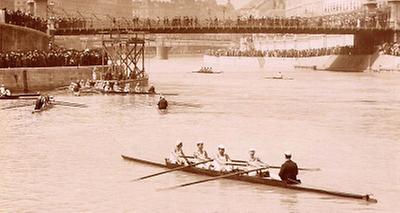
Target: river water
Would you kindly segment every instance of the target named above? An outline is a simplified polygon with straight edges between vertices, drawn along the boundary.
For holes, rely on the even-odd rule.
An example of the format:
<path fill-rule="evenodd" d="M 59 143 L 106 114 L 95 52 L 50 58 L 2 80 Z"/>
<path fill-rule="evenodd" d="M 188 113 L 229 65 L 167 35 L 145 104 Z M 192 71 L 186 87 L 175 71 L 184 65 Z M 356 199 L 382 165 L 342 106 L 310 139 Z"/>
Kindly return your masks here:
<path fill-rule="evenodd" d="M 190 73 L 201 66 L 201 58 L 177 58 L 164 61 L 152 60 L 147 64 L 151 81 L 158 91 L 180 94 L 176 96 L 166 96 L 171 105 L 167 113 L 161 113 L 155 108 L 158 97 L 98 95 L 76 97 L 55 91 L 56 100 L 84 103 L 90 107 L 83 109 L 57 106 L 41 114 L 31 115 L 32 107 L 0 111 L 0 212 L 396 212 L 400 207 L 398 200 L 400 193 L 400 82 L 400 73 L 345 73 L 298 70 L 262 70 L 226 65 L 219 76 Z M 214 155 L 217 144 L 224 144 L 232 158 L 246 159 L 248 148 L 255 148 L 259 157 L 272 165 L 279 165 L 284 161 L 282 153 L 289 149 L 293 154 L 293 159 L 302 167 L 319 167 L 321 172 L 301 172 L 299 176 L 305 184 L 342 191 L 358 193 L 373 193 L 378 200 L 378 204 L 370 204 L 360 201 L 310 193 L 298 192 L 266 186 L 223 180 L 214 181 L 175 190 L 160 191 L 159 189 L 204 178 L 200 176 L 177 172 L 138 182 L 131 182 L 134 178 L 161 171 L 162 169 L 125 161 L 119 155 L 125 154 L 161 163 L 171 150 L 178 139 L 183 141 L 186 154 L 195 151 L 195 141 L 203 140 L 209 153 Z M 279 71 L 295 80 L 268 80 L 263 77 L 273 75 Z M 15 101 L 1 101 L 0 108 L 20 103 Z"/>

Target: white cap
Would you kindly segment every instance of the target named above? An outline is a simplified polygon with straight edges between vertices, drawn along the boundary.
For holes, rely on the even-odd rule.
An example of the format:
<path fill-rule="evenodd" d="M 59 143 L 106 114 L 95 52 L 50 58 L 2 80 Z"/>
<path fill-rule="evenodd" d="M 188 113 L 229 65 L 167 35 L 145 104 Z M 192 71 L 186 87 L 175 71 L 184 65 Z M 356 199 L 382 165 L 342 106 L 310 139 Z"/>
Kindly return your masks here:
<path fill-rule="evenodd" d="M 254 152 L 257 151 L 253 148 L 250 148 L 249 151 L 250 152 Z"/>
<path fill-rule="evenodd" d="M 292 155 L 290 151 L 286 151 L 285 153 L 284 151 L 284 155 L 287 157 L 291 157 L 291 155 Z"/>
<path fill-rule="evenodd" d="M 224 145 L 220 144 L 219 146 L 218 144 L 218 149 L 225 149 Z"/>
<path fill-rule="evenodd" d="M 204 144 L 203 141 L 199 141 L 195 144 L 199 145 L 200 144 Z"/>

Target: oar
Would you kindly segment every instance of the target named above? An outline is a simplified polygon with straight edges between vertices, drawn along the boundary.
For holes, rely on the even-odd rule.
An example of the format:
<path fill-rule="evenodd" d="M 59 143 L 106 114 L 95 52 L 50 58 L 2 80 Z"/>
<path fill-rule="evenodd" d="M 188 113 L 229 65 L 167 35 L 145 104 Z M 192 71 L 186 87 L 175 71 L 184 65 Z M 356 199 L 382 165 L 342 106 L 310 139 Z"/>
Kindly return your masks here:
<path fill-rule="evenodd" d="M 231 159 L 232 163 L 228 163 L 228 165 L 239 166 L 247 166 L 247 162 L 249 161 L 241 160 L 232 160 Z M 297 168 L 301 171 L 319 171 L 322 169 L 318 168 Z M 278 166 L 269 166 L 269 168 L 274 169 L 279 169 L 282 167 Z M 186 158 L 195 158 L 192 156 L 186 156 Z"/>
<path fill-rule="evenodd" d="M 259 168 L 250 170 L 243 171 L 239 171 L 215 177 L 205 179 L 198 181 L 188 183 L 177 185 L 172 187 L 164 188 L 164 190 L 173 189 L 184 187 L 197 184 L 206 182 L 220 179 L 234 176 L 239 175 L 256 171 L 261 170 L 266 168 L 264 167 Z"/>
<path fill-rule="evenodd" d="M 238 160 L 239 161 L 234 160 L 232 160 L 232 163 L 227 163 L 227 165 L 238 166 L 246 166 L 248 165 L 244 163 L 240 163 L 242 161 Z M 303 171 L 319 171 L 322 169 L 318 168 L 298 168 L 298 170 Z M 279 169 L 282 167 L 278 166 L 269 166 L 269 168 L 274 169 Z M 239 163 L 235 163 L 235 162 L 239 162 L 238 161 L 240 162 Z"/>
<path fill-rule="evenodd" d="M 72 107 L 76 107 L 87 108 L 87 105 L 82 104 L 74 103 L 59 101 L 55 101 L 54 104 L 64 106 Z"/>
<path fill-rule="evenodd" d="M 5 107 L 1 108 L 1 110 L 4 110 L 18 108 L 25 107 L 33 105 L 34 104 L 31 103 L 27 104 L 20 105 Z"/>
<path fill-rule="evenodd" d="M 132 181 L 137 181 L 146 179 L 152 177 L 168 173 L 175 171 L 181 170 L 185 168 L 199 165 L 207 163 L 212 161 L 214 160 L 208 160 L 206 161 L 205 161 L 193 164 L 185 165 L 177 167 L 176 168 L 161 172 L 145 176 L 135 179 Z"/>

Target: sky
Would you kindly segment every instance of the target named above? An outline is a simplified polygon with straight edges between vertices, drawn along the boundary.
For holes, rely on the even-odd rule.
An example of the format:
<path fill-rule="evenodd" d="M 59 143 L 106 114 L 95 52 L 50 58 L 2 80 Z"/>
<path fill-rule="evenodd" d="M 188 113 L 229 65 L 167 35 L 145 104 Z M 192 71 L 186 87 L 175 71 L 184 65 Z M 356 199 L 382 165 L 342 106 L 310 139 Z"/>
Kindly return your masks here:
<path fill-rule="evenodd" d="M 234 8 L 239 8 L 249 2 L 251 1 L 249 0 L 231 0 L 231 3 L 236 7 Z M 225 3 L 228 1 L 226 0 L 216 0 L 220 3 Z"/>

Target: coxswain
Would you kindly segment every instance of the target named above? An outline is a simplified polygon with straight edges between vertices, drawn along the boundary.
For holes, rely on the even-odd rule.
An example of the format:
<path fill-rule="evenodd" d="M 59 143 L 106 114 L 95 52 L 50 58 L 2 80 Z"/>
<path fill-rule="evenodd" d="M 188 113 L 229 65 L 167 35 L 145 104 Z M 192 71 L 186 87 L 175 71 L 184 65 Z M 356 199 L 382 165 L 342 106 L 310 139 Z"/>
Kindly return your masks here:
<path fill-rule="evenodd" d="M 157 104 L 158 105 L 158 109 L 167 109 L 168 105 L 168 101 L 162 96 L 160 96 L 160 98 Z"/>
<path fill-rule="evenodd" d="M 152 84 L 148 90 L 148 93 L 151 94 L 156 94 L 155 88 Z"/>
<path fill-rule="evenodd" d="M 279 174 L 281 180 L 289 184 L 296 184 L 300 182 L 300 180 L 297 180 L 298 171 L 298 167 L 296 163 L 295 162 L 291 160 L 292 155 L 290 151 L 289 153 L 288 151 L 284 153 L 286 160 L 286 162 L 282 164 Z"/>
<path fill-rule="evenodd" d="M 6 88 L 4 84 L 1 84 L 0 89 L 0 97 L 11 96 L 11 94 L 10 90 Z"/>
<path fill-rule="evenodd" d="M 227 164 L 232 162 L 228 154 L 225 153 L 225 148 L 223 145 L 219 145 L 218 147 L 218 151 L 213 160 L 214 160 L 213 163 L 214 170 L 224 172 L 228 172 L 233 170 L 233 166 Z"/>
<path fill-rule="evenodd" d="M 211 159 L 208 155 L 207 151 L 204 150 L 204 143 L 201 141 L 200 141 L 196 143 L 197 149 L 194 153 L 193 155 L 196 162 L 197 163 L 198 163 L 211 160 Z M 212 165 L 210 163 L 206 163 L 204 164 L 200 164 L 196 167 L 204 168 L 208 168 Z"/>
<path fill-rule="evenodd" d="M 262 169 L 255 172 L 250 172 L 249 175 L 252 176 L 258 175 L 264 177 L 269 177 L 268 165 L 255 155 L 256 151 L 255 149 L 249 149 L 249 158 L 247 162 L 247 169 L 249 170 L 253 170 L 259 168 L 264 168 L 266 169 Z"/>
<path fill-rule="evenodd" d="M 181 141 L 177 141 L 176 145 L 173 152 L 171 152 L 171 154 L 169 158 L 170 163 L 182 165 L 188 165 L 190 163 L 186 157 L 186 156 L 183 151 L 183 143 Z"/>

